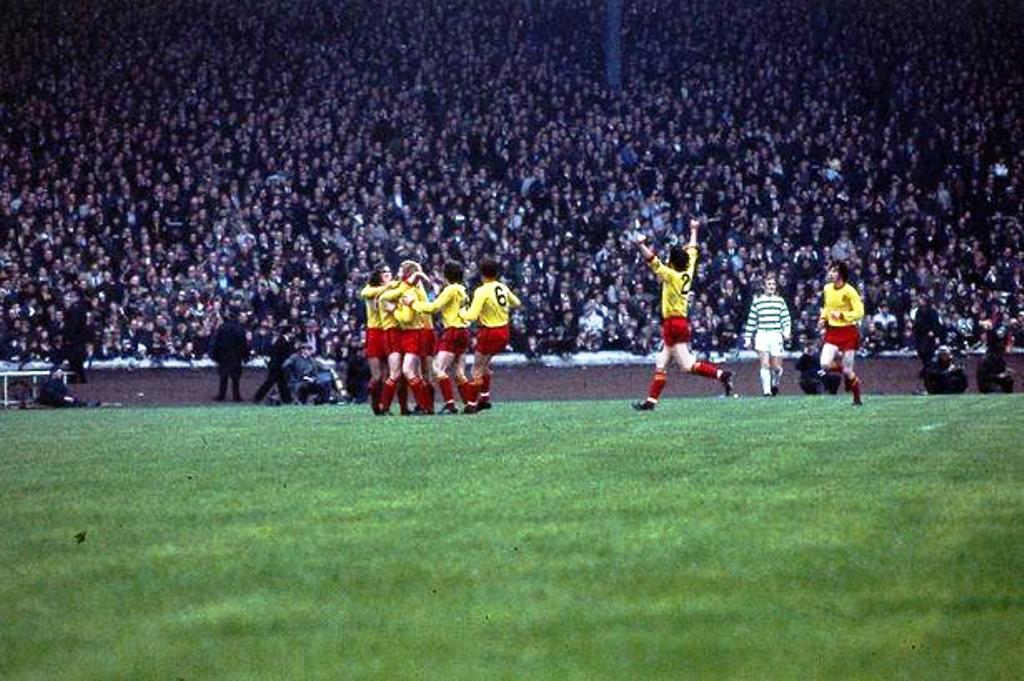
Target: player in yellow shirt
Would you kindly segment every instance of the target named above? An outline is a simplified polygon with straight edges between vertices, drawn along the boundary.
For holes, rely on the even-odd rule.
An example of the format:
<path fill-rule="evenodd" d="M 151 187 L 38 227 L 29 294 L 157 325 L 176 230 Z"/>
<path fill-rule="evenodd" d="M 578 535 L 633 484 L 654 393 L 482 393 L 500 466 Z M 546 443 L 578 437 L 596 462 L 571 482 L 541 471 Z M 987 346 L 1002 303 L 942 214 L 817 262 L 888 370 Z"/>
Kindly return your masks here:
<path fill-rule="evenodd" d="M 428 413 L 434 413 L 434 402 L 435 392 L 433 382 L 435 357 L 437 353 L 437 346 L 438 340 L 434 327 L 432 314 L 414 311 L 420 327 L 420 368 L 426 391 L 428 409 Z M 429 286 L 433 294 L 437 294 L 437 288 L 426 274 L 421 270 L 418 277 L 421 289 Z M 426 291 L 424 289 L 422 302 L 429 302 Z"/>
<path fill-rule="evenodd" d="M 413 300 L 426 301 L 427 297 L 421 281 L 426 279 L 418 263 L 407 259 L 400 266 L 401 281 L 397 286 L 381 294 L 378 299 L 383 303 L 399 305 L 394 313 L 398 329 L 398 348 L 389 348 L 392 358 L 396 352 L 400 355 L 400 376 L 404 377 L 422 413 L 427 414 L 432 413 L 432 406 L 427 387 L 422 378 L 421 361 L 423 342 L 423 329 L 422 320 L 409 305 L 400 304 L 401 300 L 409 295 Z M 382 394 L 381 409 L 382 413 L 389 413 L 390 405 L 398 381 L 392 368 L 392 376 L 385 382 Z"/>
<path fill-rule="evenodd" d="M 638 237 L 637 242 L 644 258 L 662 285 L 661 302 L 663 347 L 656 356 L 655 372 L 646 399 L 633 404 L 634 408 L 640 411 L 655 409 L 667 380 L 666 368 L 674 359 L 682 371 L 721 381 L 726 396 L 733 395 L 732 373 L 709 362 L 697 361 L 690 349 L 691 331 L 688 315 L 689 298 L 696 270 L 698 251 L 697 240 L 700 221 L 691 218 L 689 243 L 686 247 L 672 246 L 668 265 L 661 263 L 654 251 L 645 244 L 643 236 Z"/>
<path fill-rule="evenodd" d="M 445 403 L 440 413 L 456 413 L 453 385 L 451 375 L 454 372 L 459 392 L 464 404 L 468 405 L 470 396 L 467 378 L 465 374 L 464 355 L 469 345 L 468 323 L 460 314 L 468 299 L 468 295 L 463 284 L 464 272 L 461 262 L 451 261 L 445 264 L 443 271 L 447 284 L 433 302 L 416 301 L 408 297 L 404 300 L 417 312 L 429 315 L 440 311 L 444 328 L 438 347 L 433 369 Z"/>
<path fill-rule="evenodd" d="M 820 361 L 822 369 L 826 371 L 836 371 L 837 365 L 843 374 L 846 390 L 853 393 L 853 404 L 857 406 L 861 405 L 861 381 L 854 371 L 854 358 L 859 345 L 858 325 L 864 314 L 864 306 L 858 291 L 849 283 L 849 269 L 845 262 L 837 262 L 828 271 L 832 283 L 826 284 L 823 294 L 823 304 L 819 325 L 825 332 Z"/>
<path fill-rule="evenodd" d="M 377 297 L 386 290 L 392 279 L 391 269 L 385 264 L 380 264 L 374 268 L 367 284 L 359 293 L 360 297 L 365 303 L 367 320 L 366 337 L 364 347 L 364 353 L 371 372 L 369 387 L 371 406 L 374 412 L 378 414 L 383 383 L 383 372 L 387 365 L 388 353 L 385 331 L 382 327 Z"/>
<path fill-rule="evenodd" d="M 375 303 L 384 340 L 384 345 L 387 358 L 386 371 L 382 368 L 382 375 L 386 374 L 387 378 L 382 381 L 376 412 L 379 415 L 386 415 L 397 392 L 400 410 L 403 415 L 408 414 L 407 399 L 407 384 L 402 375 L 401 333 L 396 316 L 399 306 L 390 296 L 385 301 L 384 296 L 398 288 L 401 282 L 392 278 L 375 299 Z M 388 409 L 382 409 L 386 401 Z"/>
<path fill-rule="evenodd" d="M 485 259 L 479 264 L 483 283 L 475 289 L 471 305 L 468 310 L 460 311 L 462 320 L 479 323 L 476 338 L 476 351 L 474 355 L 473 377 L 468 387 L 469 400 L 464 413 L 474 413 L 480 409 L 490 409 L 490 365 L 494 356 L 504 350 L 509 341 L 509 310 L 521 307 L 521 302 L 505 283 L 498 281 L 501 270 L 500 264 L 494 259 Z"/>

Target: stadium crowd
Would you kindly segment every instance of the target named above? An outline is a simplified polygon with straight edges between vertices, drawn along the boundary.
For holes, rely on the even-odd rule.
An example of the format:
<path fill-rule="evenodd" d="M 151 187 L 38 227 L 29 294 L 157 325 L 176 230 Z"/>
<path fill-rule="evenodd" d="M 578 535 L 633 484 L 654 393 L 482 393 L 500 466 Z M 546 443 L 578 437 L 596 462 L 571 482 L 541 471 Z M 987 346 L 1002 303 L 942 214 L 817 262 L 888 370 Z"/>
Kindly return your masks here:
<path fill-rule="evenodd" d="M 814 335 L 826 262 L 847 260 L 867 305 L 866 346 L 869 351 L 915 347 L 913 319 L 923 296 L 937 310 L 945 344 L 979 346 L 984 325 L 1006 326 L 1024 344 L 1024 66 L 1024 38 L 1015 2 L 745 0 L 625 3 L 623 92 L 603 87 L 603 0 L 507 0 L 328 2 L 305 0 L 155 0 L 44 4 L 20 1 L 0 33 L 0 360 L 57 359 L 66 351 L 67 314 L 84 307 L 85 329 L 76 331 L 90 359 L 203 357 L 227 307 L 240 307 L 255 355 L 267 355 L 281 321 L 291 321 L 319 356 L 344 361 L 362 347 L 362 306 L 356 295 L 376 261 L 413 258 L 437 274 L 450 257 L 472 265 L 494 254 L 526 305 L 514 319 L 512 346 L 529 354 L 611 349 L 647 354 L 657 346 L 657 285 L 630 242 L 638 228 L 661 250 L 683 233 L 691 214 L 708 217 L 691 319 L 698 352 L 735 350 L 747 307 L 765 271 L 776 271 L 794 317 L 794 347 Z"/>

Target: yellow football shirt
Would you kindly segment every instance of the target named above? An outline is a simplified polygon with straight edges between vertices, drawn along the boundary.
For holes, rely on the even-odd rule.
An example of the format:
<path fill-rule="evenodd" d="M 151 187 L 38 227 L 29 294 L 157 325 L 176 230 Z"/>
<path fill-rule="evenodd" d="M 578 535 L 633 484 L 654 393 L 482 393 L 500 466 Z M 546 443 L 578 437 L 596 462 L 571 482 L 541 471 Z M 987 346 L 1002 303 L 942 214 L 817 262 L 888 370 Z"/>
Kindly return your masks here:
<path fill-rule="evenodd" d="M 387 289 L 387 285 L 374 286 L 367 284 L 360 292 L 360 297 L 364 300 L 366 309 L 367 321 L 367 327 L 371 329 L 381 328 L 380 312 L 375 298 Z"/>
<path fill-rule="evenodd" d="M 659 258 L 655 257 L 648 261 L 649 266 L 662 284 L 661 301 L 661 311 L 663 319 L 688 316 L 689 294 L 692 287 L 697 261 L 698 249 L 694 247 L 687 247 L 688 261 L 686 271 L 679 272 L 661 262 Z"/>
<path fill-rule="evenodd" d="M 448 284 L 441 292 L 434 301 L 417 301 L 413 303 L 413 308 L 416 312 L 430 314 L 440 311 L 444 328 L 464 328 L 469 325 L 462 317 L 460 313 L 468 296 L 464 286 L 460 284 Z"/>
<path fill-rule="evenodd" d="M 830 327 L 844 327 L 857 325 L 864 315 L 864 305 L 856 289 L 848 283 L 837 289 L 833 283 L 829 283 L 825 287 L 823 294 L 824 304 L 821 313 L 821 317 Z M 838 313 L 834 318 L 832 312 Z"/>
<path fill-rule="evenodd" d="M 460 316 L 467 321 L 477 321 L 481 326 L 490 328 L 505 326 L 509 323 L 509 310 L 520 307 L 522 303 L 505 283 L 497 281 L 486 281 L 475 289 L 471 305 L 468 310 L 460 310 Z"/>

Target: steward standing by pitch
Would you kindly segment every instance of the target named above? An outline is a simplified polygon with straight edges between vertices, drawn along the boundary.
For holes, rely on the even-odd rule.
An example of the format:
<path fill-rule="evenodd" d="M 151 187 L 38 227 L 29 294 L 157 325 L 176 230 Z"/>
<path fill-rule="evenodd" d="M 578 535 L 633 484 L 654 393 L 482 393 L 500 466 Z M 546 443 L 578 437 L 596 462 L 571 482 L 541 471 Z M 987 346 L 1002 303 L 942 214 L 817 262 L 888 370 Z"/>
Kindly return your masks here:
<path fill-rule="evenodd" d="M 232 397 L 235 402 L 242 402 L 239 385 L 244 363 L 249 357 L 249 346 L 245 330 L 238 320 L 239 310 L 234 306 L 228 308 L 227 317 L 215 334 L 210 353 L 213 360 L 217 363 L 219 378 L 219 388 L 215 401 L 224 401 L 229 377 L 232 385 Z"/>

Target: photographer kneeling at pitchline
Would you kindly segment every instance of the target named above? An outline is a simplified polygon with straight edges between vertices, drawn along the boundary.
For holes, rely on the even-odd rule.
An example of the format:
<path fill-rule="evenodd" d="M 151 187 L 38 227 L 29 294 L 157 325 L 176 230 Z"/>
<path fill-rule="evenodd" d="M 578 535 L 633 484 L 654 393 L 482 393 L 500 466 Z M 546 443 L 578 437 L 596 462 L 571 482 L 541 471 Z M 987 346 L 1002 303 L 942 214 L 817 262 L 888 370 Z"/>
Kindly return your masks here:
<path fill-rule="evenodd" d="M 331 381 L 320 379 L 326 371 L 312 355 L 313 347 L 309 344 L 302 344 L 297 352 L 287 359 L 282 367 L 286 376 L 293 396 L 299 403 L 306 404 L 310 396 L 314 395 L 314 404 L 324 404 L 330 400 L 332 390 Z"/>

